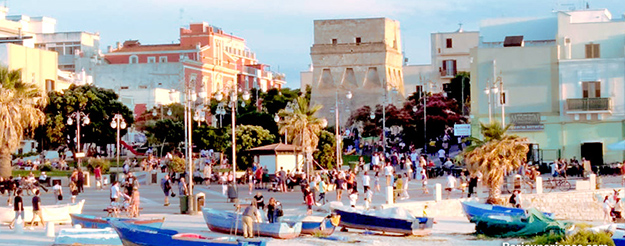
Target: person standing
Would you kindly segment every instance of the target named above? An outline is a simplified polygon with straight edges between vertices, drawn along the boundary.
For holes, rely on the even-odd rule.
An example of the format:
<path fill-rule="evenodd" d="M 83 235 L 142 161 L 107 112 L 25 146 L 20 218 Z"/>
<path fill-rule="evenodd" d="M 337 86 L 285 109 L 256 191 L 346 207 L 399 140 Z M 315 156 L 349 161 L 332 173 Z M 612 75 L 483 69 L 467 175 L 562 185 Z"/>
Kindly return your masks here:
<path fill-rule="evenodd" d="M 408 173 L 404 173 L 402 195 L 402 200 L 409 199 L 408 187 L 410 178 L 409 177 Z"/>
<path fill-rule="evenodd" d="M 184 177 L 181 177 L 179 183 L 178 182 L 179 190 L 179 194 L 182 196 L 188 196 L 188 188 L 185 181 Z"/>
<path fill-rule="evenodd" d="M 452 191 L 455 187 L 457 182 L 456 178 L 449 172 L 447 174 L 447 184 L 445 189 L 447 192 L 447 199 L 449 199 Z"/>
<path fill-rule="evenodd" d="M 36 189 L 35 194 L 35 195 L 32 199 L 33 213 L 31 223 L 30 230 L 34 230 L 34 224 L 37 216 L 38 217 L 39 217 L 41 224 L 42 227 L 44 227 L 44 220 L 42 215 L 41 206 L 40 191 Z"/>
<path fill-rule="evenodd" d="M 169 200 L 170 193 L 172 188 L 170 179 L 168 174 L 167 174 L 162 178 L 161 183 L 161 187 L 164 193 L 165 198 L 164 199 L 164 206 L 168 206 L 170 205 Z"/>
<path fill-rule="evenodd" d="M 275 212 L 277 207 L 277 203 L 275 199 L 272 196 L 269 200 L 267 207 L 267 214 L 268 222 L 270 223 L 274 223 L 277 219 L 276 214 Z"/>
<path fill-rule="evenodd" d="M 117 203 L 121 192 L 120 191 L 119 183 L 118 181 L 114 181 L 111 185 L 110 192 L 110 199 L 111 203 Z"/>
<path fill-rule="evenodd" d="M 98 190 L 102 190 L 104 185 L 102 178 L 102 171 L 100 165 L 97 165 L 94 171 L 94 174 L 96 183 L 96 187 Z"/>
<path fill-rule="evenodd" d="M 58 204 L 63 200 L 63 196 L 62 187 L 60 184 L 60 182 L 55 182 L 55 183 L 52 189 L 53 190 L 56 201 L 56 204 Z"/>
<path fill-rule="evenodd" d="M 78 174 L 77 175 L 77 187 L 78 193 L 83 193 L 84 191 L 84 175 L 81 169 L 79 167 L 77 170 Z"/>
<path fill-rule="evenodd" d="M 366 191 L 367 190 L 370 188 L 370 179 L 371 179 L 369 175 L 368 176 L 368 171 L 364 171 L 363 173 L 362 180 L 363 187 Z"/>
<path fill-rule="evenodd" d="M 476 194 L 476 190 L 478 183 L 478 177 L 476 173 L 471 173 L 470 175 L 468 187 L 468 198 L 470 198 L 472 194 Z"/>
<path fill-rule="evenodd" d="M 376 192 L 380 192 L 381 188 L 380 190 L 380 181 L 379 172 L 376 172 L 374 178 L 374 182 L 375 190 Z"/>
<path fill-rule="evenodd" d="M 140 198 L 140 194 L 138 190 L 138 187 L 134 186 L 133 189 L 133 190 L 130 203 L 130 209 L 129 213 L 130 217 L 137 217 L 139 216 Z"/>
<path fill-rule="evenodd" d="M 318 183 L 317 186 L 317 187 L 319 194 L 319 201 L 321 201 L 324 206 L 326 202 L 325 194 L 326 192 L 326 184 L 323 178 L 321 178 Z"/>
<path fill-rule="evenodd" d="M 223 196 L 226 196 L 227 194 L 227 184 L 228 186 L 227 174 L 225 172 L 221 172 L 220 179 L 219 183 L 220 182 L 222 186 L 222 192 Z"/>
<path fill-rule="evenodd" d="M 243 229 L 244 238 L 253 238 L 254 236 L 253 229 L 254 221 L 260 221 L 260 217 L 256 202 L 255 200 L 252 200 L 251 204 L 244 211 L 242 215 Z"/>
<path fill-rule="evenodd" d="M 13 200 L 13 204 L 14 208 L 15 216 L 14 218 L 9 225 L 9 228 L 12 229 L 15 223 L 18 218 L 18 216 L 22 218 L 22 223 L 24 223 L 24 215 L 23 200 L 21 196 L 22 194 L 22 190 L 18 189 Z"/>
<path fill-rule="evenodd" d="M 442 163 L 443 165 L 446 155 L 445 149 L 441 148 L 440 150 L 439 148 L 438 155 L 441 165 Z"/>
<path fill-rule="evenodd" d="M 286 172 L 285 172 L 283 167 L 280 167 L 280 171 L 278 173 L 279 179 L 279 186 L 281 191 L 283 192 L 287 192 L 286 185 L 286 181 L 287 177 Z"/>

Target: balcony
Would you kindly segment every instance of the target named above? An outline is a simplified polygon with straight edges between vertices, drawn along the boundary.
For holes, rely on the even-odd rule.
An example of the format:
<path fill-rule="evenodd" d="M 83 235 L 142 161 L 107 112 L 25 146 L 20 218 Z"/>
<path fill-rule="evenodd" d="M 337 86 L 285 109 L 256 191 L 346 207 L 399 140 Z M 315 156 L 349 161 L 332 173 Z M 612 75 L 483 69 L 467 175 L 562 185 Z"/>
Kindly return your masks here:
<path fill-rule="evenodd" d="M 440 69 L 440 74 L 441 78 L 453 78 L 455 77 L 457 73 L 455 69 L 444 69 L 446 70 Z"/>
<path fill-rule="evenodd" d="M 593 113 L 611 113 L 612 107 L 612 102 L 611 98 L 575 98 L 573 99 L 566 99 L 567 111 L 568 114 Z"/>

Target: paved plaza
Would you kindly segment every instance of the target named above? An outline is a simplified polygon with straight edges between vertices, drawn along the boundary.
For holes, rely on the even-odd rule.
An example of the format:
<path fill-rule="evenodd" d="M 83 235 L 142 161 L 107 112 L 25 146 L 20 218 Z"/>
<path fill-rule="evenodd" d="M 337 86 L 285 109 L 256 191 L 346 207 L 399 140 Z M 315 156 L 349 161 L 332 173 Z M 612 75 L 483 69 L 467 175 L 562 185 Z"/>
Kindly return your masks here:
<path fill-rule="evenodd" d="M 347 232 L 336 231 L 334 235 L 343 236 L 359 241 L 364 245 L 430 245 L 434 243 L 438 245 L 501 245 L 503 240 L 478 240 L 472 235 L 474 227 L 465 217 L 449 217 L 445 218 L 435 218 L 438 223 L 434 225 L 433 235 L 425 237 L 408 237 L 388 236 L 363 234 L 360 230 L 351 230 Z M 142 185 L 140 189 L 142 213 L 141 217 L 145 218 L 166 217 L 163 228 L 175 229 L 186 232 L 199 233 L 211 236 L 224 236 L 224 234 L 213 233 L 209 231 L 201 215 L 180 215 L 178 196 L 170 199 L 171 206 L 163 206 L 164 197 L 159 185 Z M 247 185 L 239 185 L 239 194 L 241 203 L 248 203 L 253 196 L 258 191 L 262 192 L 266 200 L 273 196 L 284 205 L 285 215 L 297 215 L 305 213 L 305 207 L 299 187 L 296 187 L 294 192 L 281 193 L 269 192 L 265 190 L 255 190 L 253 194 L 249 195 Z M 5 225 L 0 227 L 0 245 L 53 245 L 54 238 L 45 237 L 44 229 L 38 227 L 33 231 L 25 230 L 23 235 L 17 235 Z M 86 199 L 83 214 L 106 216 L 107 212 L 103 211 L 109 203 L 109 189 L 97 190 L 93 187 L 85 188 L 85 192 L 78 195 L 77 200 Z M 233 203 L 228 203 L 226 198 L 221 192 L 221 185 L 216 184 L 208 186 L 204 185 L 195 186 L 195 193 L 201 192 L 206 195 L 206 207 L 228 210 L 234 210 Z M 292 240 L 283 240 L 267 239 L 270 245 L 348 245 L 344 243 L 325 240 L 309 236 L 305 236 Z M 434 200 L 433 188 L 436 183 L 445 184 L 444 178 L 430 179 L 429 186 L 431 194 L 421 194 L 419 181 L 413 180 L 410 184 L 410 199 L 399 202 Z M 607 176 L 602 178 L 604 187 L 620 188 L 620 177 L 614 176 Z M 43 205 L 54 204 L 54 198 L 51 192 L 42 194 Z M 373 200 L 373 205 L 378 206 L 384 203 L 383 193 L 375 193 Z M 330 192 L 326 195 L 329 201 L 336 201 L 335 192 Z M 72 227 L 71 225 L 55 225 L 57 233 L 60 229 Z M 452 194 L 452 199 L 460 198 L 461 193 L 457 191 Z M 25 196 L 26 205 L 30 205 L 30 196 Z M 348 203 L 347 197 L 343 196 L 342 203 Z M 64 186 L 64 193 L 69 195 L 69 190 Z M 6 196 L 3 196 L 3 205 L 6 206 Z M 359 199 L 359 205 L 363 204 L 362 195 Z M 483 190 L 482 197 L 487 195 Z M 66 194 L 65 199 L 70 199 Z"/>

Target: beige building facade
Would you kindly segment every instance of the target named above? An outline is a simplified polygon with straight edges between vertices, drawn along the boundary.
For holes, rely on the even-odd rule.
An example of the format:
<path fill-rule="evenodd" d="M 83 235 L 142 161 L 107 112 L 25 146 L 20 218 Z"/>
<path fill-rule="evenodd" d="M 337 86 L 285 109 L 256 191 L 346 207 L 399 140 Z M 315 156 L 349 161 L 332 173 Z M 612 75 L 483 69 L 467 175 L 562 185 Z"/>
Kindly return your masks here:
<path fill-rule="evenodd" d="M 623 150 L 611 150 L 607 146 L 622 141 L 625 135 L 625 37 L 625 20 L 613 19 L 609 11 L 587 9 L 577 11 L 557 12 L 545 17 L 485 20 L 480 27 L 480 45 L 471 51 L 472 62 L 471 67 L 471 106 L 472 130 L 474 136 L 479 136 L 479 122 L 487 122 L 491 119 L 511 123 L 510 132 L 527 138 L 532 145 L 531 161 L 552 161 L 557 158 L 587 158 L 594 164 L 610 163 L 623 160 Z"/>
<path fill-rule="evenodd" d="M 373 107 L 384 102 L 386 97 L 387 103 L 401 103 L 404 98 L 404 85 L 402 65 L 403 57 L 401 50 L 400 22 L 386 18 L 314 20 L 314 43 L 311 49 L 312 67 L 312 103 L 323 105 L 319 116 L 327 119 L 330 125 L 336 125 L 335 114 L 335 105 L 338 104 L 340 114 L 339 123 L 344 124 L 347 120 L 350 112 L 366 105 Z M 354 95 L 350 100 L 345 96 L 350 92 Z M 398 91 L 393 94 L 389 91 Z"/>

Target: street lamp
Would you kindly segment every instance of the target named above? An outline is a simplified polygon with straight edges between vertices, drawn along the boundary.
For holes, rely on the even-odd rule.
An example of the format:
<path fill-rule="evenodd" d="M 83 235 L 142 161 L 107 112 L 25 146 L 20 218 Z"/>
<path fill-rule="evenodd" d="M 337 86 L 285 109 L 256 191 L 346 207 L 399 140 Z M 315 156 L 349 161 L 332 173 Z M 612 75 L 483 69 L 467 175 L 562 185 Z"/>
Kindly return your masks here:
<path fill-rule="evenodd" d="M 160 118 L 162 121 L 163 117 L 163 105 L 159 105 L 160 111 L 160 116 L 161 116 Z M 152 116 L 155 117 L 159 115 L 159 113 L 154 109 L 152 112 Z M 168 116 L 171 116 L 172 114 L 171 108 L 169 108 L 167 112 L 166 112 Z"/>
<path fill-rule="evenodd" d="M 120 114 L 115 114 L 111 122 L 110 126 L 115 129 L 117 130 L 116 154 L 117 163 L 117 167 L 119 167 L 120 161 L 120 131 L 121 129 L 125 129 L 127 125 L 122 115 Z"/>
<path fill-rule="evenodd" d="M 78 161 L 78 167 L 82 166 L 81 165 L 81 157 L 84 156 L 80 151 L 81 144 L 80 141 L 81 134 L 80 131 L 81 125 L 84 126 L 89 124 L 90 122 L 90 118 L 85 114 L 81 111 L 76 111 L 69 115 L 67 122 L 68 125 L 72 125 L 74 122 L 73 118 L 75 118 L 77 123 L 76 126 L 77 126 L 76 143 L 77 141 L 76 155 L 74 156 Z"/>
<path fill-rule="evenodd" d="M 217 107 L 216 112 L 216 114 L 220 116 L 219 122 L 219 126 L 220 128 L 222 127 L 223 115 L 227 114 L 223 103 L 220 102 Z M 221 95 L 218 100 L 218 101 L 222 99 Z M 218 96 L 215 96 L 216 100 Z M 222 94 L 218 94 L 216 95 L 220 95 Z"/>
<path fill-rule="evenodd" d="M 340 167 L 342 166 L 341 148 L 342 136 L 340 135 L 340 131 L 339 110 L 339 98 L 338 94 L 339 90 L 339 87 L 337 87 L 335 93 L 335 127 L 336 149 L 336 154 L 337 166 Z M 353 96 L 352 92 L 348 91 L 345 96 L 349 101 Z"/>
<path fill-rule="evenodd" d="M 388 102 L 388 94 L 386 88 L 384 91 L 384 100 L 382 106 L 382 121 L 383 125 L 382 130 L 382 141 L 383 153 L 385 157 L 386 155 L 386 128 L 386 115 L 385 109 Z M 374 119 L 375 115 L 373 111 L 372 111 L 369 118 Z M 394 87 L 393 86 L 392 91 L 394 94 L 398 92 L 396 88 Z"/>
<path fill-rule="evenodd" d="M 235 82 L 233 82 L 229 97 L 229 101 L 228 103 L 231 108 L 231 117 L 232 139 L 232 170 L 236 182 L 236 117 L 235 115 L 237 110 L 238 102 L 238 84 Z M 243 102 L 250 99 L 250 94 L 248 91 L 244 91 L 242 95 Z M 216 101 L 220 101 L 224 99 L 224 96 L 222 92 L 218 92 L 215 96 Z M 236 185 L 234 185 L 234 186 L 236 190 Z M 225 109 L 224 112 L 225 114 Z"/>

